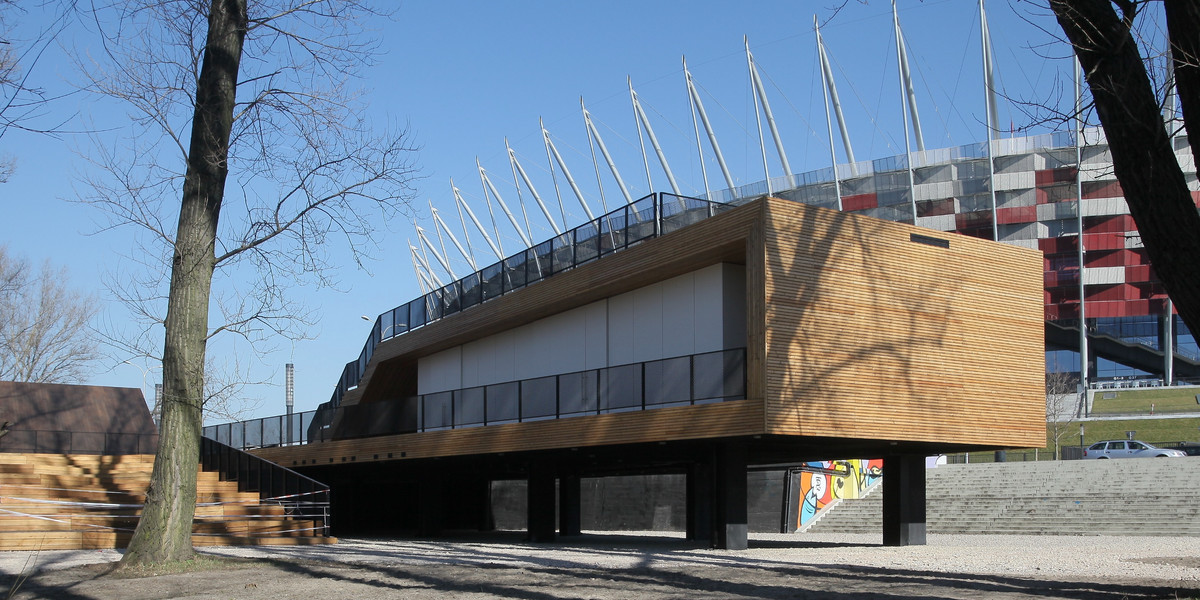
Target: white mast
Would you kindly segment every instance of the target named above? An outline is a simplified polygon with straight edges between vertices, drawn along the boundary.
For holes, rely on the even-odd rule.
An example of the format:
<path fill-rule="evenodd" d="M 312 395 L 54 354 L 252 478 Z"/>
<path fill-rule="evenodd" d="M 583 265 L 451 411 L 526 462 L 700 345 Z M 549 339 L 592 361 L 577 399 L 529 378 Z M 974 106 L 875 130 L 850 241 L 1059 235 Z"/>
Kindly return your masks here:
<path fill-rule="evenodd" d="M 417 256 L 416 249 L 411 243 L 411 238 L 408 241 L 408 246 L 410 250 L 410 257 L 421 291 L 422 296 L 428 293 L 431 286 L 427 285 L 427 280 L 425 275 L 422 271 Z"/>
<path fill-rule="evenodd" d="M 829 71 L 822 38 L 819 29 L 818 17 L 814 13 L 813 20 L 819 60 L 822 74 L 824 106 L 827 123 L 828 138 L 834 184 L 836 205 L 837 210 L 842 211 L 842 202 L 840 184 L 840 179 L 838 175 L 836 153 L 834 143 L 830 106 L 830 84 L 832 80 L 832 75 Z M 843 138 L 851 170 L 855 169 L 852 153 L 839 110 L 838 115 L 839 125 L 842 126 Z M 836 91 L 834 91 L 834 105 L 838 106 Z"/>
<path fill-rule="evenodd" d="M 560 211 L 562 219 L 562 224 L 564 228 L 569 228 L 568 221 L 565 212 L 565 207 L 563 203 L 560 189 L 557 182 L 557 176 L 555 175 L 554 162 L 551 155 L 548 133 L 544 127 L 543 120 L 539 116 L 539 126 L 541 130 L 546 151 L 549 169 L 552 176 L 552 180 L 558 202 L 560 206 Z"/>
<path fill-rule="evenodd" d="M 985 87 L 985 107 L 987 131 L 987 159 L 989 170 L 989 188 L 992 218 L 993 240 L 998 240 L 997 203 L 995 188 L 995 173 L 993 140 L 998 121 L 997 114 L 991 50 L 990 33 L 987 22 L 984 5 L 984 0 L 979 0 L 979 5 L 981 24 L 981 45 Z"/>
<path fill-rule="evenodd" d="M 473 256 L 473 247 L 470 241 L 469 230 L 466 224 L 462 208 L 463 202 L 456 186 L 454 184 L 452 176 L 449 182 L 452 188 L 452 192 L 455 199 L 455 205 L 460 221 L 460 225 L 462 229 L 468 252 Z M 474 266 L 473 258 L 468 260 L 477 271 L 479 269 Z"/>
<path fill-rule="evenodd" d="M 629 86 L 634 111 L 641 128 L 644 128 L 648 138 L 649 138 L 674 194 L 677 195 L 682 195 L 679 187 L 675 179 L 660 145 L 639 100 L 637 95 L 632 86 L 631 78 L 627 78 Z M 647 165 L 647 175 L 648 183 L 650 183 L 649 171 Z M 651 183 L 651 191 L 654 190 Z"/>
<path fill-rule="evenodd" d="M 452 181 L 452 190 L 455 198 L 461 208 L 466 210 L 467 214 L 475 225 L 477 230 L 481 233 L 488 245 L 500 260 L 504 260 L 504 256 L 501 250 L 493 241 L 468 204 L 461 196 L 459 189 L 454 186 Z"/>
<path fill-rule="evenodd" d="M 697 112 L 705 129 L 709 142 L 726 183 L 732 194 L 735 185 L 724 159 L 711 124 L 708 118 L 700 96 L 696 88 L 691 74 L 686 65 L 686 57 L 683 57 L 683 66 L 686 84 L 690 103 L 694 104 L 693 123 L 695 128 L 695 117 Z M 700 152 L 699 134 L 697 130 L 697 147 Z M 708 188 L 706 172 L 704 173 L 706 192 Z M 702 169 L 704 164 L 702 152 L 700 158 Z"/>
<path fill-rule="evenodd" d="M 814 15 L 814 27 L 816 31 L 818 50 L 823 80 L 828 94 L 828 100 L 832 101 L 833 112 L 838 124 L 846 156 L 852 171 L 852 175 L 857 175 L 856 161 L 836 85 L 828 58 L 828 54 L 823 42 L 823 38 L 820 33 L 816 15 Z M 827 105 L 826 111 L 828 120 L 829 109 Z"/>
<path fill-rule="evenodd" d="M 440 240 L 442 231 L 449 236 L 453 244 L 468 263 L 473 272 L 479 270 L 473 258 L 463 247 L 444 222 L 436 208 L 431 208 L 435 225 L 435 229 L 438 233 Z"/>
<path fill-rule="evenodd" d="M 595 219 L 595 218 L 582 193 L 553 142 L 548 131 L 542 125 L 542 132 L 545 143 L 548 149 L 563 172 L 567 180 L 569 185 L 586 214 L 589 222 Z"/>
<path fill-rule="evenodd" d="M 453 281 L 459 279 L 453 270 L 446 258 L 434 248 L 428 239 L 422 227 L 417 226 L 415 227 L 419 240 L 425 249 L 422 250 L 423 254 L 427 248 L 429 254 L 432 254 L 437 261 L 443 268 Z"/>
<path fill-rule="evenodd" d="M 435 225 L 434 230 L 439 242 L 439 247 L 440 247 L 442 256 L 449 257 L 449 255 L 446 249 L 442 232 L 437 226 L 435 220 Z M 434 208 L 431 200 L 429 200 L 428 204 L 432 215 L 436 215 L 436 211 Z"/>
<path fill-rule="evenodd" d="M 748 37 L 744 37 L 745 47 L 751 80 L 758 102 L 761 106 L 779 156 L 784 173 L 786 183 L 789 188 L 794 187 L 792 171 L 777 127 L 757 68 L 748 44 Z M 764 168 L 766 167 L 765 148 L 764 144 Z M 768 188 L 770 192 L 769 176 L 768 172 Z M 762 141 L 760 129 L 760 142 Z"/>
<path fill-rule="evenodd" d="M 422 256 L 416 247 L 412 246 L 410 241 L 410 250 L 415 260 L 422 269 L 418 269 L 418 275 L 427 278 L 425 283 L 429 284 L 430 291 L 443 287 L 444 285 L 431 268 L 426 258 Z"/>
<path fill-rule="evenodd" d="M 909 137 L 909 129 L 907 117 L 903 117 L 905 145 L 906 169 L 909 185 L 909 193 L 912 221 L 915 225 L 917 221 L 917 213 L 915 195 L 915 184 L 913 172 L 911 144 Z M 903 54 L 895 0 L 892 0 L 892 7 L 894 26 L 896 37 L 896 46 L 898 54 L 898 75 L 900 80 L 902 112 L 906 103 L 906 97 L 904 93 L 905 83 L 903 68 L 901 67 L 902 61 L 899 57 Z"/>
<path fill-rule="evenodd" d="M 894 0 L 893 1 L 893 10 L 899 53 L 899 62 L 905 91 L 907 95 L 909 111 L 913 129 L 913 133 L 919 153 L 925 150 L 921 126 L 919 119 L 914 88 L 909 67 L 906 43 L 898 21 L 898 17 Z"/>
<path fill-rule="evenodd" d="M 522 229 L 519 223 L 493 184 L 488 177 L 485 170 L 480 166 L 477 157 L 477 167 L 486 190 L 490 190 L 491 194 L 495 197 L 527 249 L 532 246 L 530 239 Z"/>
<path fill-rule="evenodd" d="M 591 118 L 590 113 L 586 108 L 582 96 L 580 101 L 583 117 L 590 137 L 594 139 L 614 178 L 627 204 L 631 204 L 633 200 L 623 180 L 620 175 L 610 154 Z"/>
<path fill-rule="evenodd" d="M 536 202 L 556 235 L 561 235 L 561 230 L 554 220 L 550 212 L 533 185 L 529 177 L 517 159 L 514 152 L 508 144 L 507 138 L 505 138 L 505 143 L 511 166 L 514 171 L 514 181 L 516 177 L 515 173 L 519 173 L 521 178 L 533 196 Z M 518 185 L 518 192 L 521 187 Z"/>
<path fill-rule="evenodd" d="M 479 162 L 478 157 L 476 157 L 477 169 L 480 175 L 482 192 L 489 214 L 490 220 L 493 227 L 493 232 L 495 236 L 495 240 L 502 256 L 500 260 L 503 260 L 504 251 L 501 238 L 495 218 L 494 213 L 487 186 L 484 180 L 483 170 Z"/>

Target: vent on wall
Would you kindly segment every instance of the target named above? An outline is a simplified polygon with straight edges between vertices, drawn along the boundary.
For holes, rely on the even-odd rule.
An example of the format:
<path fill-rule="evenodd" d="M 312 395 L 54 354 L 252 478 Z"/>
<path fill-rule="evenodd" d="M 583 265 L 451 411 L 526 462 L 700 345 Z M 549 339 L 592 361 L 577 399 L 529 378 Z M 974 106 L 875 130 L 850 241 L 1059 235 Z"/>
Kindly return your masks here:
<path fill-rule="evenodd" d="M 948 239 L 943 239 L 917 234 L 910 234 L 910 241 L 927 245 L 945 248 L 950 248 L 950 243 Z"/>

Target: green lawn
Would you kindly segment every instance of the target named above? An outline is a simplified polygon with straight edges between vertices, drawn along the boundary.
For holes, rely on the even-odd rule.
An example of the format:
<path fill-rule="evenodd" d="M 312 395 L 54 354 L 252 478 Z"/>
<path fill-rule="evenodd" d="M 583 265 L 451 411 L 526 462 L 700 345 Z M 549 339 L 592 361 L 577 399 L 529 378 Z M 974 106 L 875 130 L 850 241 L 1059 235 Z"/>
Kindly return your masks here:
<path fill-rule="evenodd" d="M 1094 396 L 1091 413 L 1099 415 L 1106 414 L 1136 414 L 1165 413 L 1200 412 L 1200 406 L 1195 399 L 1200 390 L 1197 386 L 1185 388 L 1166 388 L 1119 390 L 1097 390 Z"/>
<path fill-rule="evenodd" d="M 1084 428 L 1084 445 L 1090 445 L 1100 440 L 1126 439 L 1126 431 L 1134 431 L 1135 439 L 1157 445 L 1166 445 L 1182 442 L 1200 443 L 1200 417 L 1188 417 L 1184 418 L 1152 419 L 1142 419 L 1076 422 L 1064 425 L 1065 434 L 1060 441 L 1060 445 L 1079 447 L 1079 427 L 1081 423 Z M 1048 426 L 1046 446 L 1037 450 L 1037 460 L 1054 460 L 1053 435 Z M 1033 460 L 1034 449 L 1008 450 L 1008 460 Z M 970 454 L 969 462 L 993 462 L 994 452 L 977 452 Z"/>

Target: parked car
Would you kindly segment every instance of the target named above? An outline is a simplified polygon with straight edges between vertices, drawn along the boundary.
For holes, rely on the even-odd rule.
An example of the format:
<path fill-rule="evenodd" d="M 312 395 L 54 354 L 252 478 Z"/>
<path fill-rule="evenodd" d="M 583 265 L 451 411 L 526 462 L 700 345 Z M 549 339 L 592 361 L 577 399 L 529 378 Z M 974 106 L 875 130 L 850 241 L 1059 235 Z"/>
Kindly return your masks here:
<path fill-rule="evenodd" d="M 1147 443 L 1136 440 L 1109 440 L 1096 443 L 1084 450 L 1083 459 L 1103 459 L 1153 457 L 1184 457 L 1188 455 L 1184 452 L 1176 449 L 1159 448 Z"/>
<path fill-rule="evenodd" d="M 1189 456 L 1200 456 L 1200 444 L 1194 443 L 1183 443 L 1178 446 L 1178 449 L 1182 451 Z"/>

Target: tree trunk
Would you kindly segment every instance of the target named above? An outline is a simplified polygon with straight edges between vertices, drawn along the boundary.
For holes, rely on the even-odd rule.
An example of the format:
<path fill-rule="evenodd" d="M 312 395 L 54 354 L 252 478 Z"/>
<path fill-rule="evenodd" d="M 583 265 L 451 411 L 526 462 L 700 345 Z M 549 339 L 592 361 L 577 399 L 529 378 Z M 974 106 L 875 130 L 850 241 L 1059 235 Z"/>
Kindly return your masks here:
<path fill-rule="evenodd" d="M 204 391 L 204 369 L 211 284 L 215 263 L 215 240 L 228 169 L 227 158 L 240 59 L 247 26 L 247 0 L 212 0 L 209 10 L 207 39 L 197 90 L 189 152 L 173 258 L 166 319 L 163 358 L 163 408 L 158 448 L 143 514 L 122 562 L 132 565 L 189 559 L 193 555 L 191 536 L 195 505 Z"/>
<path fill-rule="evenodd" d="M 1118 17 L 1110 0 L 1051 0 L 1050 5 L 1077 54 L 1092 93 L 1097 114 L 1106 134 L 1116 174 L 1152 265 L 1171 297 L 1179 314 L 1192 332 L 1200 335 L 1200 218 L 1163 123 L 1158 100 L 1128 24 Z M 1198 31 L 1191 23 L 1171 23 L 1173 13 L 1185 12 L 1179 5 L 1192 3 L 1168 0 L 1168 25 L 1173 42 L 1177 36 L 1196 37 Z M 1200 100 L 1194 86 L 1180 86 L 1180 97 L 1185 116 L 1200 117 Z M 1182 83 L 1192 74 L 1184 71 Z M 1187 10 L 1194 20 L 1196 10 Z M 1193 140 L 1200 141 L 1199 131 Z"/>

